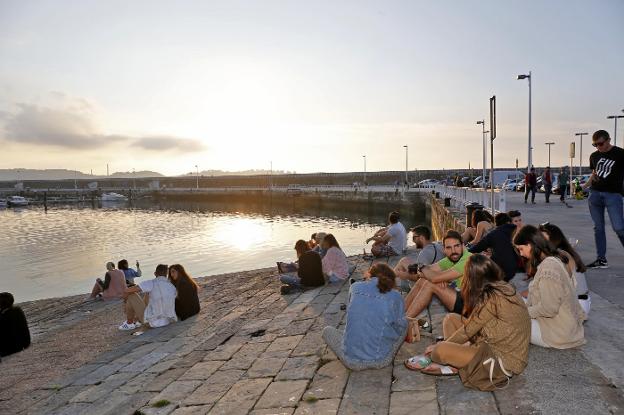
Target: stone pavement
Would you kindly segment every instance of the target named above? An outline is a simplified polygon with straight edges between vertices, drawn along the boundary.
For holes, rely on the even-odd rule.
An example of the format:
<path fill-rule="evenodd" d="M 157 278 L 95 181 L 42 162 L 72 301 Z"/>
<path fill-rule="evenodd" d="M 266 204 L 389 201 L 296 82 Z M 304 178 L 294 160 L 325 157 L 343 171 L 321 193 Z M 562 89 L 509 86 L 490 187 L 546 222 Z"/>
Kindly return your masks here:
<path fill-rule="evenodd" d="M 197 316 L 164 328 L 149 330 L 139 336 L 117 331 L 109 350 L 99 353 L 62 376 L 32 389 L 27 396 L 9 397 L 10 386 L 0 381 L 0 412 L 32 414 L 321 414 L 561 414 L 603 414 L 624 413 L 624 399 L 617 373 L 622 370 L 621 335 L 622 310 L 596 294 L 593 313 L 586 325 L 588 344 L 580 349 L 561 351 L 531 347 L 528 367 L 522 375 L 513 379 L 507 388 L 489 394 L 465 389 L 458 378 L 436 378 L 408 371 L 403 365 L 404 359 L 422 351 L 440 331 L 444 311 L 438 304 L 432 307 L 434 332 L 423 336 L 420 343 L 403 345 L 390 368 L 357 372 L 348 371 L 326 347 L 320 336 L 324 326 L 344 327 L 345 314 L 340 305 L 347 303 L 348 284 L 327 286 L 281 297 L 275 271 L 269 269 L 200 279 L 202 312 Z M 371 263 L 354 256 L 357 267 L 354 276 L 360 277 Z M 84 322 L 113 311 L 108 305 L 93 310 Z M 0 364 L 3 369 L 16 365 L 10 358 Z M 609 354 L 599 353 L 602 346 L 609 347 Z M 65 326 L 61 323 L 56 336 L 62 335 Z M 527 207 L 525 217 L 532 218 Z M 65 310 L 60 321 L 71 311 Z"/>

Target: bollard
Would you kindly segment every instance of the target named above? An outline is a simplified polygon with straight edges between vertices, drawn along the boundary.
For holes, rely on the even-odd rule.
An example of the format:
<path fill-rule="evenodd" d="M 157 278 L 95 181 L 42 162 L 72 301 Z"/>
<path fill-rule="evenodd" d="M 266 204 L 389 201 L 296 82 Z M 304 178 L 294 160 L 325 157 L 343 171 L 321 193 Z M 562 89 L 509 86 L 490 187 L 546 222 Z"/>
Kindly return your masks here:
<path fill-rule="evenodd" d="M 474 211 L 483 209 L 485 207 L 479 203 L 473 202 L 472 203 L 466 204 L 466 226 L 469 227 L 475 226 L 476 224 L 472 225 L 472 216 Z"/>
<path fill-rule="evenodd" d="M 437 200 L 438 199 L 440 198 L 440 192 L 435 192 L 435 196 Z"/>
<path fill-rule="evenodd" d="M 446 207 L 450 207 L 451 205 L 451 199 L 450 197 L 446 197 L 445 199 L 444 197 L 444 206 Z"/>

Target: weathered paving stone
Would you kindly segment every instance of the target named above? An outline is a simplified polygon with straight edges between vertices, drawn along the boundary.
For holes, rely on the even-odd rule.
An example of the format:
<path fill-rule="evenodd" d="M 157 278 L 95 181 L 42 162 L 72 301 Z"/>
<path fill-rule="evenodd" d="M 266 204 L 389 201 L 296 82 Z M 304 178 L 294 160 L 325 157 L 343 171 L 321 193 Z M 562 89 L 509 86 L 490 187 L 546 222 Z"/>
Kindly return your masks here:
<path fill-rule="evenodd" d="M 131 394 L 136 393 L 142 390 L 153 381 L 159 374 L 145 372 L 133 378 L 124 384 L 119 390 L 126 393 Z M 157 391 L 163 390 L 166 385 L 160 389 Z"/>
<path fill-rule="evenodd" d="M 311 328 L 312 330 L 317 331 L 322 331 L 326 326 L 336 327 L 340 324 L 346 312 L 340 310 L 335 313 L 326 313 L 316 318 L 315 322 Z"/>
<path fill-rule="evenodd" d="M 161 407 L 151 406 L 145 406 L 140 409 L 141 414 L 146 415 L 168 415 L 173 413 L 177 409 L 177 404 L 169 404 Z"/>
<path fill-rule="evenodd" d="M 305 308 L 303 312 L 300 313 L 296 320 L 302 320 L 306 319 L 315 318 L 319 316 L 323 313 L 327 306 L 327 304 L 316 304 L 312 303 Z"/>
<path fill-rule="evenodd" d="M 234 369 L 248 369 L 263 351 L 268 347 L 269 343 L 251 343 L 249 344 L 245 344 L 237 353 L 233 355 L 231 359 L 223 365 L 222 370 Z"/>
<path fill-rule="evenodd" d="M 179 368 L 175 369 L 171 369 L 157 376 L 153 381 L 146 384 L 143 389 L 144 391 L 153 392 L 159 392 L 163 390 L 170 384 L 184 374 L 188 369 L 186 368 Z"/>
<path fill-rule="evenodd" d="M 58 408 L 54 411 L 54 415 L 70 415 L 83 414 L 87 414 L 91 404 L 87 403 L 70 403 Z"/>
<path fill-rule="evenodd" d="M 421 373 L 409 370 L 401 363 L 395 362 L 393 374 L 395 380 L 392 386 L 392 392 L 415 391 L 428 391 L 435 390 L 435 377 L 425 375 Z"/>
<path fill-rule="evenodd" d="M 145 371 L 165 358 L 170 354 L 166 352 L 159 352 L 153 351 L 124 367 L 119 370 L 122 372 L 132 372 L 139 373 Z"/>
<path fill-rule="evenodd" d="M 86 386 L 69 386 L 61 389 L 47 398 L 41 400 L 28 408 L 27 413 L 30 415 L 49 414 L 54 412 L 58 408 L 68 403 L 69 399 L 90 387 Z"/>
<path fill-rule="evenodd" d="M 181 402 L 203 383 L 200 381 L 175 381 L 170 384 L 150 401 L 150 405 L 160 400 L 167 400 L 171 402 Z"/>
<path fill-rule="evenodd" d="M 305 334 L 312 325 L 314 323 L 314 319 L 308 319 L 302 320 L 294 321 L 285 328 L 279 331 L 278 334 L 279 337 L 299 335 Z"/>
<path fill-rule="evenodd" d="M 283 367 L 277 376 L 275 380 L 289 380 L 308 379 L 312 379 L 317 368 L 320 360 L 319 356 L 305 356 L 301 357 L 292 357 L 287 359 Z"/>
<path fill-rule="evenodd" d="M 263 378 L 259 379 L 245 379 L 240 381 L 233 385 L 231 389 L 217 403 L 209 414 L 247 414 L 251 409 L 258 398 L 265 390 L 271 382 L 271 378 Z"/>
<path fill-rule="evenodd" d="M 435 389 L 416 393 L 412 391 L 396 392 L 392 393 L 390 399 L 390 413 L 394 415 L 435 415 L 439 413 Z M 481 412 L 485 414 L 490 412 Z"/>
<path fill-rule="evenodd" d="M 337 414 L 341 400 L 339 399 L 325 399 L 312 402 L 301 402 L 295 412 L 295 415 L 333 415 Z"/>
<path fill-rule="evenodd" d="M 223 345 L 219 346 L 215 349 L 207 354 L 203 360 L 229 360 L 243 345 L 243 343 L 235 342 L 231 342 L 233 343 L 228 342 Z"/>
<path fill-rule="evenodd" d="M 395 365 L 402 365 L 405 360 L 412 357 L 416 355 L 423 354 L 427 346 L 428 346 L 432 343 L 432 339 L 424 337 L 421 337 L 421 342 L 410 343 L 404 342 L 400 348 L 394 359 Z M 422 332 L 420 336 L 423 336 Z"/>
<path fill-rule="evenodd" d="M 58 379 L 53 380 L 44 386 L 44 388 L 51 389 L 57 389 L 64 388 L 70 385 L 94 371 L 103 366 L 103 364 L 99 363 L 90 363 L 85 365 L 70 372 L 66 375 Z"/>
<path fill-rule="evenodd" d="M 161 361 L 152 366 L 147 369 L 146 368 L 146 372 L 152 373 L 156 373 L 158 374 L 166 371 L 171 368 L 175 366 L 179 359 L 175 358 L 172 358 L 171 355 L 166 359 Z"/>
<path fill-rule="evenodd" d="M 303 335 L 295 335 L 297 336 L 280 337 L 273 341 L 270 345 L 266 350 L 267 352 L 288 351 L 292 351 L 304 337 Z"/>
<path fill-rule="evenodd" d="M 244 372 L 243 370 L 228 370 L 226 371 L 218 371 L 209 378 L 196 390 L 183 401 L 184 405 L 210 405 L 216 402 L 240 379 Z"/>
<path fill-rule="evenodd" d="M 255 361 L 251 367 L 247 372 L 247 376 L 250 378 L 273 377 L 277 375 L 280 371 L 286 360 L 286 358 L 260 358 Z"/>
<path fill-rule="evenodd" d="M 328 399 L 329 398 L 342 398 L 343 392 L 349 376 L 349 372 L 340 361 L 332 361 L 320 367 L 316 373 L 310 386 L 306 392 L 304 398 Z"/>
<path fill-rule="evenodd" d="M 365 414 L 381 414 L 388 413 L 389 409 L 389 401 L 392 371 L 392 367 L 385 367 L 387 368 L 376 370 L 368 370 L 353 372 L 350 375 L 341 404 L 339 411 L 340 414 Z"/>
<path fill-rule="evenodd" d="M 98 368 L 92 372 L 79 379 L 72 384 L 77 385 L 93 385 L 103 381 L 105 379 L 111 375 L 124 367 L 124 363 L 109 363 Z"/>
<path fill-rule="evenodd" d="M 204 380 L 208 378 L 221 367 L 225 363 L 222 361 L 205 361 L 197 363 L 193 366 L 178 379 L 181 380 Z"/>
<path fill-rule="evenodd" d="M 250 338 L 249 343 L 263 343 L 268 342 L 268 343 L 272 342 L 278 337 L 278 333 L 265 333 L 264 335 Z"/>
<path fill-rule="evenodd" d="M 498 413 L 496 402 L 492 393 L 485 393 L 465 388 L 457 375 L 452 377 L 440 378 L 437 381 L 438 400 L 441 413 L 452 415 L 457 414 L 488 413 Z"/>
<path fill-rule="evenodd" d="M 207 414 L 212 407 L 212 405 L 198 405 L 196 406 L 189 406 L 177 408 L 171 415 L 203 415 Z"/>
<path fill-rule="evenodd" d="M 295 315 L 279 315 L 275 317 L 272 321 L 267 327 L 267 332 L 278 332 L 284 329 L 290 325 L 295 318 Z"/>
<path fill-rule="evenodd" d="M 253 320 L 247 323 L 241 327 L 240 334 L 245 335 L 250 334 L 259 330 L 265 330 L 272 320 L 273 319 L 259 319 L 257 320 Z"/>
<path fill-rule="evenodd" d="M 270 408 L 268 409 L 257 409 L 250 412 L 250 415 L 292 415 L 294 412 L 295 408 Z"/>
<path fill-rule="evenodd" d="M 81 402 L 92 403 L 103 397 L 108 395 L 135 376 L 137 375 L 133 373 L 118 373 L 110 376 L 103 382 L 97 385 L 91 387 L 78 394 L 69 400 L 70 403 L 77 403 Z"/>
<path fill-rule="evenodd" d="M 133 413 L 135 409 L 137 409 L 145 405 L 149 399 L 154 395 L 152 394 L 139 393 L 135 394 L 128 394 L 116 391 L 89 405 L 90 406 L 86 414 L 91 415 L 111 415 L 123 412 Z"/>
<path fill-rule="evenodd" d="M 319 295 L 318 295 L 313 299 L 312 300 L 310 304 L 318 304 L 327 305 L 334 299 L 335 295 L 331 294 L 324 293 Z"/>
<path fill-rule="evenodd" d="M 293 351 L 291 355 L 296 356 L 322 355 L 326 347 L 326 346 L 322 338 L 322 332 L 308 332 Z"/>
<path fill-rule="evenodd" d="M 256 409 L 288 407 L 294 407 L 299 401 L 304 392 L 308 382 L 305 380 L 297 380 L 293 381 L 278 381 L 271 383 L 256 405 Z"/>

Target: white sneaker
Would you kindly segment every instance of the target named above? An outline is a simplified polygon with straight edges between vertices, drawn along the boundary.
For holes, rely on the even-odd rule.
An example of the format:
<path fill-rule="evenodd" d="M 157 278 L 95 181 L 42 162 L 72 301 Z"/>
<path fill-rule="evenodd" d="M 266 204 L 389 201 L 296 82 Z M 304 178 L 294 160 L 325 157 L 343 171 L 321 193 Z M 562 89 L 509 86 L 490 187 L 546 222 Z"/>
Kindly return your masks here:
<path fill-rule="evenodd" d="M 142 326 L 142 323 L 138 321 L 134 323 L 135 328 L 138 328 Z"/>
<path fill-rule="evenodd" d="M 126 321 L 121 325 L 119 326 L 119 330 L 126 331 L 134 330 L 136 327 L 137 326 L 133 323 L 129 323 Z"/>

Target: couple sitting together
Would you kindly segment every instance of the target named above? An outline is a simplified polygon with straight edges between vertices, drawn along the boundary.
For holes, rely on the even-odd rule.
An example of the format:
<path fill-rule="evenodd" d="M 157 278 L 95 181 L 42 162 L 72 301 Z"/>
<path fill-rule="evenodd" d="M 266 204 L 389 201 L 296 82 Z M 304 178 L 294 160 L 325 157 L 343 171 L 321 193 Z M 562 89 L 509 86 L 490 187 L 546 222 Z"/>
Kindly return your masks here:
<path fill-rule="evenodd" d="M 538 229 L 532 226 L 523 226 L 514 236 L 513 243 L 527 263 L 527 276 L 530 281 L 526 299 L 520 296 L 513 285 L 505 281 L 506 274 L 497 263 L 486 255 L 470 253 L 464 250 L 460 233 L 448 231 L 442 242 L 445 257 L 436 263 L 410 273 L 410 279 L 416 280 L 410 293 L 404 302 L 396 287 L 396 272 L 384 264 L 376 264 L 371 267 L 365 280 L 351 285 L 344 332 L 328 326 L 323 333 L 324 340 L 346 366 L 354 370 L 385 367 L 392 362 L 396 353 L 405 339 L 412 319 L 425 309 L 435 294 L 450 312 L 444 319 L 443 328 L 444 340 L 428 347 L 423 355 L 410 358 L 405 363 L 407 368 L 431 375 L 459 375 L 465 386 L 482 390 L 489 390 L 506 385 L 511 377 L 521 373 L 527 365 L 529 343 L 545 347 L 564 349 L 585 344 L 583 324 L 585 315 L 577 299 L 572 274 L 567 266 L 569 258 L 553 247 Z M 418 233 L 413 239 L 424 237 Z"/>
<path fill-rule="evenodd" d="M 178 320 L 183 320 L 198 313 L 200 309 L 197 284 L 187 273 L 182 265 L 176 264 L 169 267 L 162 264 L 158 265 L 154 273 L 155 279 L 143 281 L 137 285 L 133 283 L 127 283 L 126 275 L 121 269 L 115 269 L 114 263 L 110 262 L 106 264 L 107 270 L 104 281 L 98 279 L 91 294 L 90 299 L 101 298 L 105 300 L 124 299 L 124 309 L 126 316 L 126 321 L 119 326 L 119 330 L 133 330 L 147 323 L 151 327 L 162 327 Z M 135 271 L 133 278 L 142 275 Z"/>
<path fill-rule="evenodd" d="M 278 262 L 277 264 L 280 275 L 280 281 L 284 284 L 281 288 L 281 293 L 286 294 L 295 289 L 299 289 L 309 287 L 316 287 L 324 285 L 326 282 L 333 283 L 341 282 L 347 279 L 353 269 L 349 264 L 345 255 L 333 234 L 325 234 L 317 247 L 311 249 L 309 243 L 303 240 L 298 240 L 295 245 L 295 250 L 298 258 L 297 262 L 289 264 Z M 320 251 L 324 252 L 322 258 Z M 319 234 L 315 234 L 318 238 Z"/>

